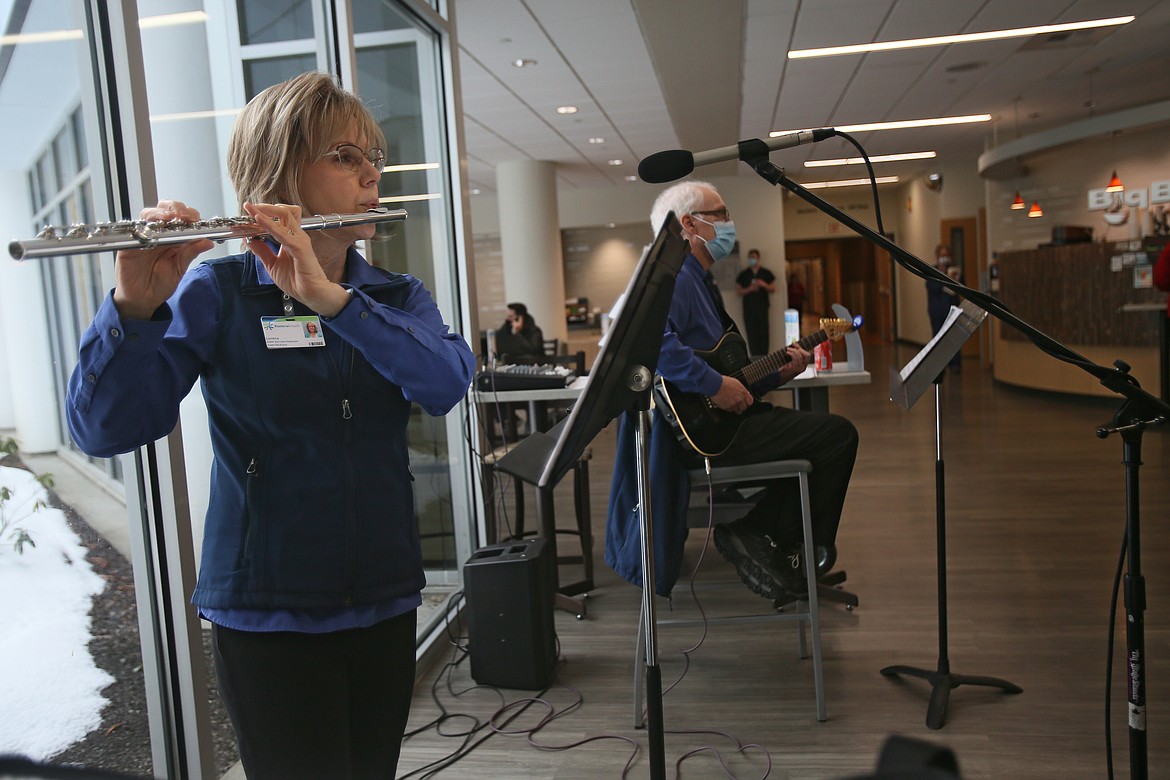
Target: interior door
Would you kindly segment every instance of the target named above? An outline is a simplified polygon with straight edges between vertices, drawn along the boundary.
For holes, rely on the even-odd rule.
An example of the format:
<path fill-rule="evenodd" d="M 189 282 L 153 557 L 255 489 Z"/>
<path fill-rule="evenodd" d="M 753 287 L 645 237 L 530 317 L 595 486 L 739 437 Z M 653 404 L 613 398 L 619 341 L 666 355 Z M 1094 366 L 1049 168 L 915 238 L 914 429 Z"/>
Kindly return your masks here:
<path fill-rule="evenodd" d="M 960 267 L 962 284 L 979 290 L 980 270 L 978 220 L 974 217 L 940 220 L 940 243 L 950 246 L 952 263 Z M 967 340 L 961 351 L 963 358 L 979 358 L 981 354 L 981 338 L 975 337 Z"/>

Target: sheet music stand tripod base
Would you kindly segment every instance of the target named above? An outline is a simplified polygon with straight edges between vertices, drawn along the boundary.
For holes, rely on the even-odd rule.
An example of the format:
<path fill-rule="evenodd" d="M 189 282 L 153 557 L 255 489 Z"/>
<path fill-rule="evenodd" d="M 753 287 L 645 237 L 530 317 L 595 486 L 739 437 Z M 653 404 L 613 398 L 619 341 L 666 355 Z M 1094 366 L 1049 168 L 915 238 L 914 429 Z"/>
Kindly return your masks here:
<path fill-rule="evenodd" d="M 933 340 L 899 373 L 891 369 L 891 401 L 908 410 L 929 384 L 934 384 L 936 463 L 935 470 L 938 598 L 939 650 L 937 667 L 933 670 L 903 665 L 886 666 L 880 672 L 887 677 L 902 675 L 928 680 L 932 689 L 926 720 L 927 727 L 936 730 L 944 725 L 951 690 L 965 684 L 1000 688 L 1007 693 L 1022 693 L 1022 688 L 1008 681 L 993 677 L 951 673 L 948 651 L 947 618 L 945 496 L 945 475 L 941 431 L 941 377 L 947 364 L 986 316 L 986 312 L 966 301 L 959 307 L 952 307 L 950 316 Z"/>

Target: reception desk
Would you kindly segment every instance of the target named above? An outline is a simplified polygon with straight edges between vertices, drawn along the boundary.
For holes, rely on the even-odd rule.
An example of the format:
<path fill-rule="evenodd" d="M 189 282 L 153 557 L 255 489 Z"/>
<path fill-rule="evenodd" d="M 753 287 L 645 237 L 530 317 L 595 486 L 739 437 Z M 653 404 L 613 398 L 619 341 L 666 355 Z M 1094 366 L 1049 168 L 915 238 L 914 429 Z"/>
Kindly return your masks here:
<path fill-rule="evenodd" d="M 1118 358 L 1131 365 L 1131 373 L 1146 391 L 1157 396 L 1165 394 L 1165 293 L 1144 284 L 1166 239 L 1159 237 L 1119 242 L 1074 244 L 998 253 L 999 299 L 1021 320 L 1097 364 L 1110 368 Z M 993 329 L 995 378 L 1001 382 L 1036 389 L 1106 397 L 1117 397 L 1089 374 L 1044 353 L 1019 330 L 989 317 Z"/>

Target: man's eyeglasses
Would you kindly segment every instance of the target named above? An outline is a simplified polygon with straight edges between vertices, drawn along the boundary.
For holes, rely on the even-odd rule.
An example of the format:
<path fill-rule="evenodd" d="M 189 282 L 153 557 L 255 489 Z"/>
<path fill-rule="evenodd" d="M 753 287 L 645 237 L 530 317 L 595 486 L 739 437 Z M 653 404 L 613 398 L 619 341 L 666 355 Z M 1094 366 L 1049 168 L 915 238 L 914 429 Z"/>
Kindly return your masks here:
<path fill-rule="evenodd" d="M 363 162 L 368 161 L 377 171 L 381 172 L 387 157 L 383 150 L 375 147 L 365 152 L 354 144 L 341 144 L 333 151 L 326 153 L 326 157 L 335 156 L 342 167 L 351 172 L 361 172 Z"/>
<path fill-rule="evenodd" d="M 713 217 L 712 222 L 726 222 L 731 221 L 729 211 L 726 207 L 715 210 L 706 210 L 692 211 L 691 214 L 707 215 Z"/>

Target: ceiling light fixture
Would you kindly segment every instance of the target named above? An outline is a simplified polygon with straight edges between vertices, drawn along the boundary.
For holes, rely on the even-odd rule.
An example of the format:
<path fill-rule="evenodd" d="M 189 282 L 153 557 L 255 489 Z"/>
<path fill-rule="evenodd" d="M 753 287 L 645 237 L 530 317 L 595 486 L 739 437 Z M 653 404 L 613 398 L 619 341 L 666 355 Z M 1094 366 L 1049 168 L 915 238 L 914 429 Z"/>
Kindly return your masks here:
<path fill-rule="evenodd" d="M 190 11 L 141 17 L 139 23 L 140 29 L 146 29 L 196 23 L 205 23 L 209 15 L 203 11 Z"/>
<path fill-rule="evenodd" d="M 1028 206 L 1017 189 L 1010 207 L 1013 210 L 1023 210 Z"/>
<path fill-rule="evenodd" d="M 623 164 L 623 160 L 619 159 L 611 159 L 607 161 L 608 165 L 613 166 L 619 166 Z"/>
<path fill-rule="evenodd" d="M 242 108 L 232 108 L 228 109 L 219 109 L 195 111 L 150 115 L 150 122 L 163 122 L 235 116 L 241 112 Z"/>
<path fill-rule="evenodd" d="M 18 33 L 6 35 L 0 35 L 0 46 L 20 45 L 78 40 L 84 38 L 81 29 L 65 29 L 59 30 L 31 33 Z M 147 29 L 186 24 L 207 22 L 207 12 L 199 11 L 193 11 L 142 17 L 138 20 L 140 29 Z"/>
<path fill-rule="evenodd" d="M 1060 24 L 998 30 L 976 33 L 929 37 L 862 44 L 788 51 L 788 59 L 797 59 L 854 54 L 934 46 L 941 46 L 959 43 L 1006 39 L 1121 25 L 1132 22 L 1137 17 L 1131 15 L 1126 16 Z"/>
<path fill-rule="evenodd" d="M 842 187 L 866 185 L 870 184 L 870 179 L 866 178 L 857 178 L 859 179 L 840 180 L 816 182 L 804 183 L 801 185 L 806 189 L 813 189 Z M 885 177 L 877 177 L 874 181 L 879 184 L 895 183 L 899 181 L 899 176 L 887 176 Z"/>
<path fill-rule="evenodd" d="M 1114 170 L 1108 185 L 1105 189 L 1106 192 L 1111 193 L 1124 191 L 1124 186 L 1118 176 L 1116 170 Z"/>
<path fill-rule="evenodd" d="M 1028 218 L 1038 218 L 1043 216 L 1043 211 L 1039 205 L 1038 201 L 1034 201 L 1027 214 Z"/>
<path fill-rule="evenodd" d="M 522 68 L 535 66 L 538 62 L 536 60 L 527 58 L 517 58 L 512 61 L 513 66 L 517 68 Z"/>
<path fill-rule="evenodd" d="M 558 114 L 567 115 L 574 114 L 578 112 L 578 108 L 576 106 L 568 105 L 564 105 L 556 107 L 556 111 Z"/>
<path fill-rule="evenodd" d="M 936 158 L 937 154 L 935 151 L 917 152 L 870 156 L 870 162 L 874 163 Z M 842 158 L 805 161 L 805 167 L 819 167 L 863 164 L 866 160 L 861 157 Z"/>
<path fill-rule="evenodd" d="M 906 120 L 837 126 L 832 129 L 842 132 L 864 132 L 882 130 L 941 126 L 991 121 L 991 114 L 977 114 L 964 116 L 942 117 L 914 120 Z M 780 130 L 770 132 L 768 136 L 772 137 L 799 132 L 805 132 L 815 128 L 805 128 L 801 130 Z"/>
<path fill-rule="evenodd" d="M 634 175 L 627 175 L 624 177 L 625 181 L 632 182 L 637 181 L 639 180 L 638 176 Z"/>
<path fill-rule="evenodd" d="M 588 139 L 588 143 L 593 144 L 601 144 L 605 143 L 605 139 L 602 137 L 591 137 Z"/>
<path fill-rule="evenodd" d="M 435 162 L 423 163 L 401 164 L 387 165 L 382 169 L 384 173 L 403 172 L 408 171 L 437 170 L 439 167 L 439 163 Z"/>

